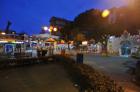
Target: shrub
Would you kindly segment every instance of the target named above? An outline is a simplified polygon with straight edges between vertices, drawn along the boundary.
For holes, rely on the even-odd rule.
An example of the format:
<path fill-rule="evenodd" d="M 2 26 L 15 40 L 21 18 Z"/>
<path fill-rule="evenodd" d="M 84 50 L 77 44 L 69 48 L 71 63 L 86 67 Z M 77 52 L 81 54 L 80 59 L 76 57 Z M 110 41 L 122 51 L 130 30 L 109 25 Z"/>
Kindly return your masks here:
<path fill-rule="evenodd" d="M 124 90 L 116 84 L 114 80 L 111 80 L 111 78 L 106 76 L 93 68 L 87 65 L 83 64 L 78 64 L 72 59 L 67 57 L 61 56 L 56 56 L 54 57 L 58 60 L 56 61 L 60 61 L 68 71 L 68 72 L 72 78 L 75 83 L 79 85 L 80 92 L 81 90 L 85 91 L 86 90 L 90 92 L 124 92 Z"/>

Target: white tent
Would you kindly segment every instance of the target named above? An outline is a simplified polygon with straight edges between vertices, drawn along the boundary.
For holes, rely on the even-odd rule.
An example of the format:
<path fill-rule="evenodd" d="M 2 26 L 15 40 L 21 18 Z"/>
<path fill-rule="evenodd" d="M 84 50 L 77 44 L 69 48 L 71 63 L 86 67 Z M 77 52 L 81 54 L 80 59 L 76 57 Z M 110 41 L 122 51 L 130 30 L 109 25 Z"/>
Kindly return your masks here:
<path fill-rule="evenodd" d="M 43 34 L 33 35 L 38 38 L 50 38 L 50 37 L 55 39 L 59 39 L 59 36 L 56 36 L 45 33 L 46 34 Z"/>

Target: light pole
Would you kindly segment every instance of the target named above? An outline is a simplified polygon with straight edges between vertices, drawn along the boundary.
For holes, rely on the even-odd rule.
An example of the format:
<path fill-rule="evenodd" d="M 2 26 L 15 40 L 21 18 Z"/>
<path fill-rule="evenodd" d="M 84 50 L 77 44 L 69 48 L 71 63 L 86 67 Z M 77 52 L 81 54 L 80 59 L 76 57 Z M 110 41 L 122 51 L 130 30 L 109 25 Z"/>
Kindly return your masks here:
<path fill-rule="evenodd" d="M 52 29 L 48 28 L 50 29 L 48 30 L 50 33 L 50 38 L 52 34 Z"/>
<path fill-rule="evenodd" d="M 49 31 L 50 32 L 50 36 L 54 30 L 55 33 L 56 32 L 59 30 L 57 28 L 52 26 L 48 27 L 47 26 L 43 26 L 42 28 L 44 32 Z"/>
<path fill-rule="evenodd" d="M 52 35 L 53 30 L 55 32 L 56 32 L 59 30 L 55 27 L 50 26 L 49 30 L 48 30 L 50 33 L 50 38 Z"/>
<path fill-rule="evenodd" d="M 53 30 L 55 33 L 57 30 L 57 28 L 55 27 L 50 26 L 48 30 L 50 33 L 50 37 L 48 38 L 52 38 L 52 34 Z M 49 54 L 52 55 L 54 51 L 53 52 L 54 48 L 54 42 L 52 45 L 52 42 L 49 48 Z"/>

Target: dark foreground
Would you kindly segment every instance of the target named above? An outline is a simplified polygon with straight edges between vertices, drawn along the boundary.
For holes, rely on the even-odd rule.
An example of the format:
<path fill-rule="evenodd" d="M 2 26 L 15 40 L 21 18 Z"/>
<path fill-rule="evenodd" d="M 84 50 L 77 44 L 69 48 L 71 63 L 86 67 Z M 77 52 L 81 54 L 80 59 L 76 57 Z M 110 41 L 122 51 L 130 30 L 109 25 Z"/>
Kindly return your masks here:
<path fill-rule="evenodd" d="M 45 64 L 43 65 L 39 65 L 29 66 L 13 68 L 12 69 L 0 70 L 0 92 L 78 92 L 78 91 L 73 85 L 73 84 L 70 79 L 68 75 L 62 66 L 61 66 L 57 64 Z"/>

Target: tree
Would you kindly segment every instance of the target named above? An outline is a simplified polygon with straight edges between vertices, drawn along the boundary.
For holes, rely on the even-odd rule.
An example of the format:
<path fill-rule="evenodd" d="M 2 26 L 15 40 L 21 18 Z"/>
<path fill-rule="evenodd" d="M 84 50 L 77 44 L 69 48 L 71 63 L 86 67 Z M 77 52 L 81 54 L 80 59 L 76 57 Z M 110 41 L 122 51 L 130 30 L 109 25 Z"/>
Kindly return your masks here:
<path fill-rule="evenodd" d="M 102 15 L 102 11 L 97 9 L 93 9 L 86 11 L 78 15 L 74 20 L 74 26 L 78 27 L 80 31 L 78 32 L 85 34 L 86 39 L 88 40 L 92 38 L 94 38 L 96 40 L 100 40 L 99 34 L 100 35 L 101 35 L 105 32 L 103 30 L 105 27 L 107 20 L 106 18 L 102 18 L 101 13 Z"/>
<path fill-rule="evenodd" d="M 76 35 L 80 33 L 84 34 L 86 39 L 89 40 L 92 38 L 94 38 L 96 42 L 101 41 L 103 40 L 102 36 L 106 35 L 110 35 L 121 36 L 121 35 L 123 32 L 123 30 L 127 29 L 129 33 L 134 34 L 136 34 L 138 29 L 140 29 L 140 13 L 139 8 L 140 10 L 140 4 L 139 4 L 135 7 L 137 8 L 131 8 L 128 6 L 117 8 L 113 8 L 109 9 L 110 11 L 110 15 L 108 17 L 104 18 L 102 18 L 101 13 L 102 15 L 102 11 L 97 9 L 91 9 L 84 12 L 75 17 L 75 18 L 72 24 L 68 25 L 65 26 L 63 30 L 63 34 L 65 37 L 65 38 L 69 39 L 69 36 L 72 35 L 76 36 Z M 109 20 L 112 15 L 116 17 L 114 18 L 113 19 L 114 23 L 109 23 Z"/>
<path fill-rule="evenodd" d="M 67 24 L 60 30 L 61 32 L 63 40 L 64 39 L 67 41 L 72 40 L 74 38 L 71 36 L 75 35 L 73 33 L 74 26 L 73 28 L 73 22 Z"/>
<path fill-rule="evenodd" d="M 75 40 L 81 42 L 85 40 L 85 35 L 81 33 L 80 33 L 76 35 Z"/>

